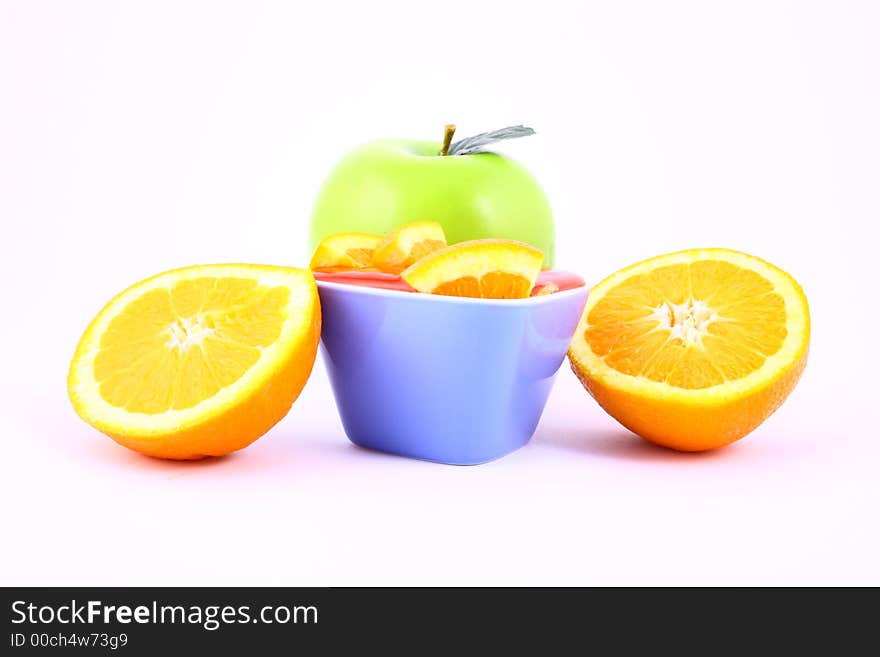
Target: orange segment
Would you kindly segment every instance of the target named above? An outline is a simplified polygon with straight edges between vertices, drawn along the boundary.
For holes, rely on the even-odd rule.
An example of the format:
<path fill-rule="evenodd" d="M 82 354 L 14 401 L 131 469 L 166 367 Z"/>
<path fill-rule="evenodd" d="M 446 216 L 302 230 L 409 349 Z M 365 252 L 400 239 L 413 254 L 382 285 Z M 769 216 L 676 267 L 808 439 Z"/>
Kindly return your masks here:
<path fill-rule="evenodd" d="M 416 290 L 439 295 L 503 299 L 527 298 L 530 293 L 543 261 L 543 252 L 531 246 L 514 240 L 486 239 L 459 243 L 436 251 L 418 261 L 402 272 L 401 277 Z"/>
<path fill-rule="evenodd" d="M 436 222 L 416 222 L 402 226 L 388 234 L 377 247 L 372 256 L 371 264 L 382 272 L 397 274 L 427 255 L 447 246 L 446 239 L 442 226 Z"/>
<path fill-rule="evenodd" d="M 224 454 L 248 445 L 284 416 L 303 386 L 314 361 L 320 329 L 320 311 L 314 279 L 308 271 L 290 268 L 244 265 L 216 265 L 185 268 L 161 274 L 133 286 L 113 299 L 97 316 L 82 337 L 71 366 L 68 383 L 70 398 L 79 416 L 123 445 L 152 456 L 185 459 Z"/>
<path fill-rule="evenodd" d="M 374 251 L 382 241 L 382 236 L 363 233 L 350 232 L 329 235 L 320 242 L 313 255 L 310 264 L 310 270 L 331 272 L 336 271 L 359 270 L 371 268 L 371 261 Z"/>
<path fill-rule="evenodd" d="M 679 252 L 648 260 L 616 273 L 592 289 L 569 353 L 572 366 L 590 393 L 613 416 L 637 434 L 660 444 L 684 450 L 700 450 L 721 446 L 739 438 L 756 427 L 779 406 L 795 384 L 805 364 L 809 337 L 808 305 L 800 287 L 788 274 L 757 258 L 721 248 Z"/>

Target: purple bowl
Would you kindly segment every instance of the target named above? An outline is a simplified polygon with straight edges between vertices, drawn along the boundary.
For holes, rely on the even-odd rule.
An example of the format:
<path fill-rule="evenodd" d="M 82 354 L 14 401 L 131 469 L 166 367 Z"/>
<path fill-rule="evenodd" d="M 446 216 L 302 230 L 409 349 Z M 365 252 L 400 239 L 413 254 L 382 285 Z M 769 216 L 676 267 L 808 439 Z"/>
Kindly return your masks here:
<path fill-rule="evenodd" d="M 564 358 L 587 297 L 588 289 L 583 287 L 522 300 L 489 300 L 429 295 L 322 281 L 318 281 L 322 310 L 322 352 L 344 428 L 349 439 L 359 446 L 414 458 L 450 464 L 476 464 L 490 461 L 526 445 L 537 427 L 556 374 Z"/>

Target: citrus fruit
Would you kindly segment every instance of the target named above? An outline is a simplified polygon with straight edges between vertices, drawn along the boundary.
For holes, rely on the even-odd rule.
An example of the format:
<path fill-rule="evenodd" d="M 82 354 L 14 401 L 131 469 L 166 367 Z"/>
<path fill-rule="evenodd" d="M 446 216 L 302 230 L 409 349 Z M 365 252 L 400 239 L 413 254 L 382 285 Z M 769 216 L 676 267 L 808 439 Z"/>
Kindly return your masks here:
<path fill-rule="evenodd" d="M 370 269 L 373 252 L 382 241 L 382 236 L 363 233 L 348 232 L 329 235 L 319 243 L 311 259 L 310 266 L 312 270 L 333 272 L 337 271 Z"/>
<path fill-rule="evenodd" d="M 372 254 L 371 264 L 382 272 L 398 274 L 418 260 L 432 252 L 447 246 L 442 226 L 436 222 L 417 222 L 404 225 L 386 235 Z"/>
<path fill-rule="evenodd" d="M 436 251 L 422 258 L 401 273 L 401 278 L 418 291 L 440 295 L 485 298 L 507 299 L 524 298 L 529 296 L 543 261 L 543 253 L 530 245 L 512 240 L 494 239 L 486 239 L 462 242 Z"/>
<path fill-rule="evenodd" d="M 806 364 L 810 330 L 808 303 L 800 286 L 791 276 L 759 258 L 726 249 L 698 249 L 669 254 L 647 260 L 615 273 L 592 289 L 569 352 L 572 369 L 599 404 L 623 425 L 649 441 L 679 450 L 698 451 L 719 447 L 747 435 L 781 405 L 796 384 Z"/>
<path fill-rule="evenodd" d="M 68 393 L 78 416 L 121 444 L 147 455 L 175 459 L 195 459 L 210 455 L 222 455 L 244 447 L 260 437 L 286 414 L 311 372 L 319 339 L 321 318 L 316 285 L 310 272 L 301 269 L 238 264 L 189 267 L 163 273 L 134 285 L 111 300 L 92 321 L 79 342 L 68 375 Z"/>

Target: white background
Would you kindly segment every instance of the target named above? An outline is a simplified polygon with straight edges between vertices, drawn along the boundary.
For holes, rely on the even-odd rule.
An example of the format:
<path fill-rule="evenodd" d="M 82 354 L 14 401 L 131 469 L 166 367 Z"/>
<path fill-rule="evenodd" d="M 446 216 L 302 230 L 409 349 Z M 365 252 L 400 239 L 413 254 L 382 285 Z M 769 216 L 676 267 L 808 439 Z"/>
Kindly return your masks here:
<path fill-rule="evenodd" d="M 877 395 L 877 229 L 880 207 L 880 4 L 869 2 L 463 2 L 163 3 L 1 1 L 0 6 L 0 222 L 2 388 L 0 392 L 0 584 L 880 584 Z M 504 148 L 534 171 L 551 197 L 558 223 L 558 265 L 581 272 L 591 283 L 643 257 L 694 246 L 727 246 L 763 256 L 793 273 L 807 290 L 814 316 L 811 360 L 800 386 L 783 408 L 751 436 L 730 448 L 703 455 L 682 455 L 653 447 L 629 435 L 596 406 L 564 365 L 537 434 L 529 446 L 495 463 L 471 468 L 441 466 L 372 453 L 349 445 L 342 432 L 321 363 L 289 416 L 255 445 L 230 457 L 198 463 L 164 463 L 128 452 L 78 420 L 66 400 L 65 372 L 82 328 L 112 295 L 141 278 L 180 265 L 228 261 L 306 264 L 307 219 L 318 187 L 333 163 L 362 140 L 386 136 L 439 138 L 445 122 L 458 122 L 461 136 L 522 121 L 540 134 Z"/>

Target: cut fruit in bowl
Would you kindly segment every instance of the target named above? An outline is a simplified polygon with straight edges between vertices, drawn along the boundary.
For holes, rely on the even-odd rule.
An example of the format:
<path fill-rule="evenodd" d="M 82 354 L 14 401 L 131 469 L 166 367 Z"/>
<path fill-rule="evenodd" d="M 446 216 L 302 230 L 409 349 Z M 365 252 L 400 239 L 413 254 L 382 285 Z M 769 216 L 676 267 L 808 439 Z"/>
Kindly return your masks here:
<path fill-rule="evenodd" d="M 349 232 L 330 235 L 323 239 L 316 248 L 310 263 L 310 270 L 332 272 L 354 270 L 373 270 L 371 263 L 374 251 L 384 239 L 380 236 L 365 233 Z"/>
<path fill-rule="evenodd" d="M 716 448 L 737 440 L 752 431 L 782 404 L 797 382 L 806 364 L 810 332 L 808 303 L 800 286 L 789 274 L 758 258 L 727 249 L 697 249 L 655 257 L 617 272 L 592 289 L 568 353 L 573 369 L 588 391 L 605 410 L 631 431 L 654 443 L 684 451 L 698 451 Z"/>
<path fill-rule="evenodd" d="M 554 294 L 560 291 L 560 286 L 553 282 L 551 282 L 544 284 L 540 285 L 536 284 L 531 293 L 531 296 L 539 297 Z"/>
<path fill-rule="evenodd" d="M 486 239 L 458 243 L 434 252 L 422 258 L 401 273 L 401 278 L 418 291 L 438 295 L 498 299 L 515 299 L 529 297 L 543 263 L 543 252 L 530 245 L 512 240 Z"/>
<path fill-rule="evenodd" d="M 402 226 L 386 235 L 373 253 L 371 264 L 382 272 L 398 274 L 422 258 L 431 253 L 447 246 L 446 239 L 442 226 L 436 222 L 416 222 Z"/>
<path fill-rule="evenodd" d="M 68 378 L 68 393 L 79 417 L 123 445 L 147 455 L 173 459 L 193 459 L 240 450 L 264 434 L 288 412 L 312 370 L 320 334 L 321 313 L 315 280 L 309 271 L 291 268 L 239 264 L 196 266 L 166 272 L 132 286 L 109 302 L 87 328 L 75 352 Z"/>

